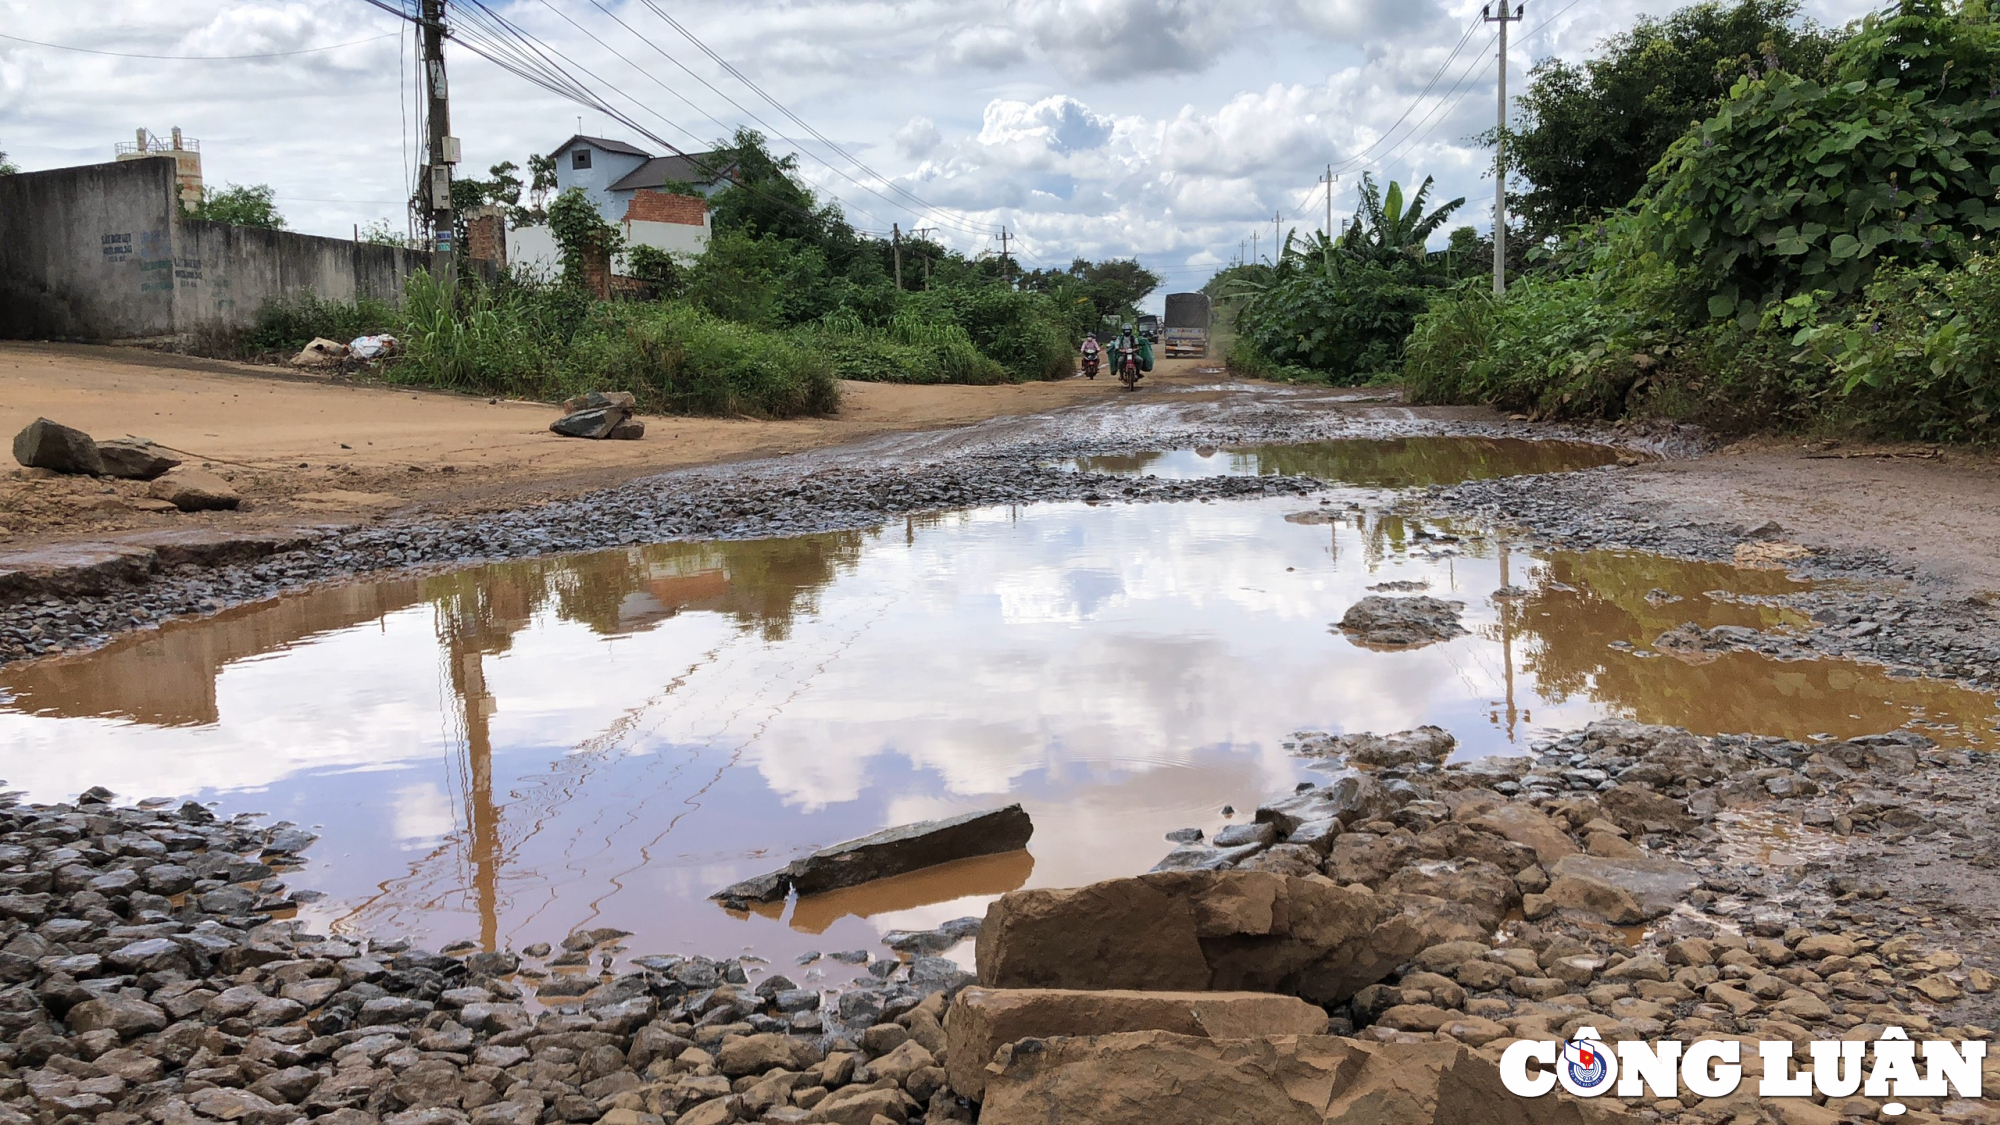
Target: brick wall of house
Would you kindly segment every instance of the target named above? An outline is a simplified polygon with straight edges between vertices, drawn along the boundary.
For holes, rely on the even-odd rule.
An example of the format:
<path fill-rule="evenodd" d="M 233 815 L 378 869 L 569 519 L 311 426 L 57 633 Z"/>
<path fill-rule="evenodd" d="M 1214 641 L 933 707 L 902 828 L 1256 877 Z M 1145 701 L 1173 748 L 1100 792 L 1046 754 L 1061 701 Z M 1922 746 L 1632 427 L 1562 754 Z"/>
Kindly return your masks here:
<path fill-rule="evenodd" d="M 699 226 L 703 224 L 708 201 L 704 199 L 650 189 L 640 189 L 633 195 L 624 218 L 629 221 L 664 222 Z"/>
<path fill-rule="evenodd" d="M 472 258 L 492 261 L 504 267 L 506 263 L 506 231 L 504 215 L 500 208 L 488 206 L 468 212 L 466 253 Z"/>

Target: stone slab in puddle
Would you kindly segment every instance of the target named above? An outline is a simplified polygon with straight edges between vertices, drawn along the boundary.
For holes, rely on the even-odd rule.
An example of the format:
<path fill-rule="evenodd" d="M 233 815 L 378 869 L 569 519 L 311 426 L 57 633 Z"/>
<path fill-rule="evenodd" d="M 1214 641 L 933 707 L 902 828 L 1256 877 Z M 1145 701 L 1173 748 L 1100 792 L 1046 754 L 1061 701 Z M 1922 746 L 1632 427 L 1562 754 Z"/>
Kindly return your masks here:
<path fill-rule="evenodd" d="M 725 888 L 710 897 L 730 909 L 742 909 L 751 904 L 782 901 L 792 890 L 803 896 L 849 887 L 962 859 L 1009 852 L 1025 847 L 1033 832 L 1032 820 L 1019 804 L 997 809 L 900 826 L 821 849 L 778 870 Z"/>

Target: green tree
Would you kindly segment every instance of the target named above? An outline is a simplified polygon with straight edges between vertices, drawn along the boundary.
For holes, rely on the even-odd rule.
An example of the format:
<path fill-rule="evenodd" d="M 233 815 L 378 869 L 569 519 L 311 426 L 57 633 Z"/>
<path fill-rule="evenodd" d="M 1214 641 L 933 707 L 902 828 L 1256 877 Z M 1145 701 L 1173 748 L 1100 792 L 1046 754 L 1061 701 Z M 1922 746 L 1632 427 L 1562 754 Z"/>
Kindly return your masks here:
<path fill-rule="evenodd" d="M 1630 203 L 1646 182 L 1648 171 L 1692 124 L 1709 117 L 1734 82 L 1746 72 L 1780 70 L 1805 77 L 1817 77 L 1839 36 L 1798 17 L 1799 0 L 1742 0 L 1728 5 L 1712 0 L 1678 10 L 1664 20 L 1643 17 L 1633 29 L 1605 40 L 1602 56 L 1574 64 L 1552 58 L 1536 65 L 1520 102 L 1520 122 L 1507 141 L 1510 169 L 1531 186 L 1513 202 L 1532 240 L 1550 236 L 1569 224 Z"/>
<path fill-rule="evenodd" d="M 1020 277 L 1020 287 L 1032 291 L 1063 294 L 1088 300 L 1097 311 L 1092 323 L 1103 317 L 1135 317 L 1138 303 L 1161 286 L 1162 278 L 1139 264 L 1135 259 L 1108 259 L 1097 263 L 1077 257 L 1066 270 L 1054 268 L 1026 272 Z"/>
<path fill-rule="evenodd" d="M 19 167 L 9 160 L 7 155 L 4 151 L 0 151 L 0 175 L 4 175 L 15 174 L 19 172 Z"/>
<path fill-rule="evenodd" d="M 267 184 L 247 185 L 230 184 L 221 191 L 204 185 L 201 201 L 190 212 L 194 218 L 240 226 L 277 230 L 285 229 L 285 220 L 275 206 L 275 190 Z"/>
<path fill-rule="evenodd" d="M 1428 257 L 1427 242 L 1465 202 L 1463 196 L 1428 209 L 1429 194 L 1435 179 L 1429 176 L 1406 202 L 1401 184 L 1391 180 L 1385 193 L 1376 185 L 1369 173 L 1363 173 L 1357 217 L 1338 239 L 1339 249 L 1348 256 L 1385 266 L 1398 266 L 1405 262 L 1424 263 Z M 1287 253 L 1292 242 L 1287 239 Z"/>
<path fill-rule="evenodd" d="M 2000 230 L 2000 138 L 2000 28 L 1982 0 L 1904 0 L 1897 9 L 1872 15 L 1829 59 L 1825 83 L 1778 69 L 1740 79 L 1713 116 L 1675 142 L 1659 165 L 1635 223 L 1640 243 L 1685 279 L 1672 289 L 1693 304 L 1673 311 L 1694 320 L 1735 317 L 1747 326 L 1773 301 L 1859 293 L 1881 261 L 1892 258 L 1907 264 L 1960 262 Z"/>
<path fill-rule="evenodd" d="M 561 257 L 564 282 L 571 285 L 582 285 L 584 264 L 588 258 L 600 255 L 607 261 L 622 248 L 622 238 L 617 228 L 604 221 L 581 188 L 572 187 L 557 197 L 549 206 L 549 225 Z"/>

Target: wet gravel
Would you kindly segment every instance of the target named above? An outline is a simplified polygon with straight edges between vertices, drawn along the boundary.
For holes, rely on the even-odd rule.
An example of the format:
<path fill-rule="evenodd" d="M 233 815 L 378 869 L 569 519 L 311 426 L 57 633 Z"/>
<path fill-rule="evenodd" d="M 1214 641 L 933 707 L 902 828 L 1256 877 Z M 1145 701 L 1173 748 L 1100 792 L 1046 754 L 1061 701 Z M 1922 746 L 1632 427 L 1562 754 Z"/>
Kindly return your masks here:
<path fill-rule="evenodd" d="M 491 561 L 666 541 L 748 539 L 875 527 L 888 518 L 933 511 L 1035 502 L 1184 502 L 1310 494 L 1325 487 L 1318 481 L 1297 477 L 1227 478 L 1174 481 L 1065 472 L 1013 457 L 982 456 L 958 461 L 872 469 L 841 465 L 812 468 L 777 462 L 739 468 L 671 474 L 536 508 L 441 524 L 373 527 L 326 535 L 302 549 L 253 563 L 211 568 L 183 566 L 140 589 L 10 606 L 0 620 L 0 662 L 95 647 L 128 629 L 266 598 L 304 585 L 399 569 L 457 567 Z"/>
<path fill-rule="evenodd" d="M 1798 609 L 1815 623 L 1810 629 L 1766 632 L 1710 630 L 1711 648 L 1747 648 L 1787 658 L 1842 657 L 1877 662 L 1909 674 L 1957 680 L 1985 690 L 2000 690 L 2000 608 L 1982 598 L 1920 580 L 1916 569 L 1872 551 L 1818 550 L 1782 562 L 1788 573 L 1816 584 L 1814 589 L 1757 600 Z M 1650 509 L 1625 500 L 1620 483 L 1623 469 L 1611 467 L 1547 476 L 1502 478 L 1429 488 L 1407 502 L 1427 512 L 1518 531 L 1536 544 L 1571 550 L 1633 550 L 1691 559 L 1730 562 L 1742 552 L 1767 551 L 1787 537 L 1782 525 L 1661 522 Z"/>

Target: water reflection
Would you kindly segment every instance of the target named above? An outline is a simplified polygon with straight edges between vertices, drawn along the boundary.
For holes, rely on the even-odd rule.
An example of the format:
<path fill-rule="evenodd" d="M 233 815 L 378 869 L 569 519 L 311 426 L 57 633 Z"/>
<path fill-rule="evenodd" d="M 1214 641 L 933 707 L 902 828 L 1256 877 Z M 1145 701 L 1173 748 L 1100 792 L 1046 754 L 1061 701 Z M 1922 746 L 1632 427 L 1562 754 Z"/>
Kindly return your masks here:
<path fill-rule="evenodd" d="M 1074 458 L 1069 464 L 1080 471 L 1120 475 L 1151 475 L 1168 480 L 1216 476 L 1293 475 L 1368 487 L 1413 487 L 1507 476 L 1568 471 L 1613 463 L 1620 453 L 1603 445 L 1504 438 L 1413 436 L 1388 439 L 1341 439 L 1317 442 L 1219 449 L 1215 447 Z"/>
<path fill-rule="evenodd" d="M 1521 748 L 1540 732 L 1615 713 L 1713 731 L 1854 735 L 1927 719 L 1968 743 L 1992 726 L 1992 698 L 1844 662 L 1784 663 L 1736 652 L 1701 665 L 1642 653 L 1656 635 L 1685 622 L 1783 627 L 1781 611 L 1739 599 L 1791 588 L 1783 574 L 1620 554 L 1538 554 L 1395 516 L 1285 501 L 976 511 L 861 532 L 756 542 L 657 546 L 481 567 L 442 577 L 318 590 L 158 631 L 86 656 L 19 666 L 0 674 L 0 759 L 9 782 L 47 800 L 105 781 L 127 794 L 215 797 L 325 828 L 313 862 L 293 883 L 327 892 L 315 921 L 514 947 L 600 924 L 635 931 L 634 952 L 756 950 L 776 962 L 804 949 L 872 946 L 882 931 L 941 923 L 1016 885 L 1067 885 L 1146 868 L 1166 850 L 1165 829 L 1218 823 L 1222 804 L 1248 808 L 1305 776 L 1281 744 L 1295 729 L 1390 730 L 1437 721 L 1477 753 Z M 1030 849 L 735 917 L 706 902 L 706 893 L 819 846 L 885 826 L 1021 800 L 1038 825 Z M 1354 600 L 1385 585 L 1465 601 L 1470 636 L 1411 652 L 1368 653 L 1328 628 Z"/>

